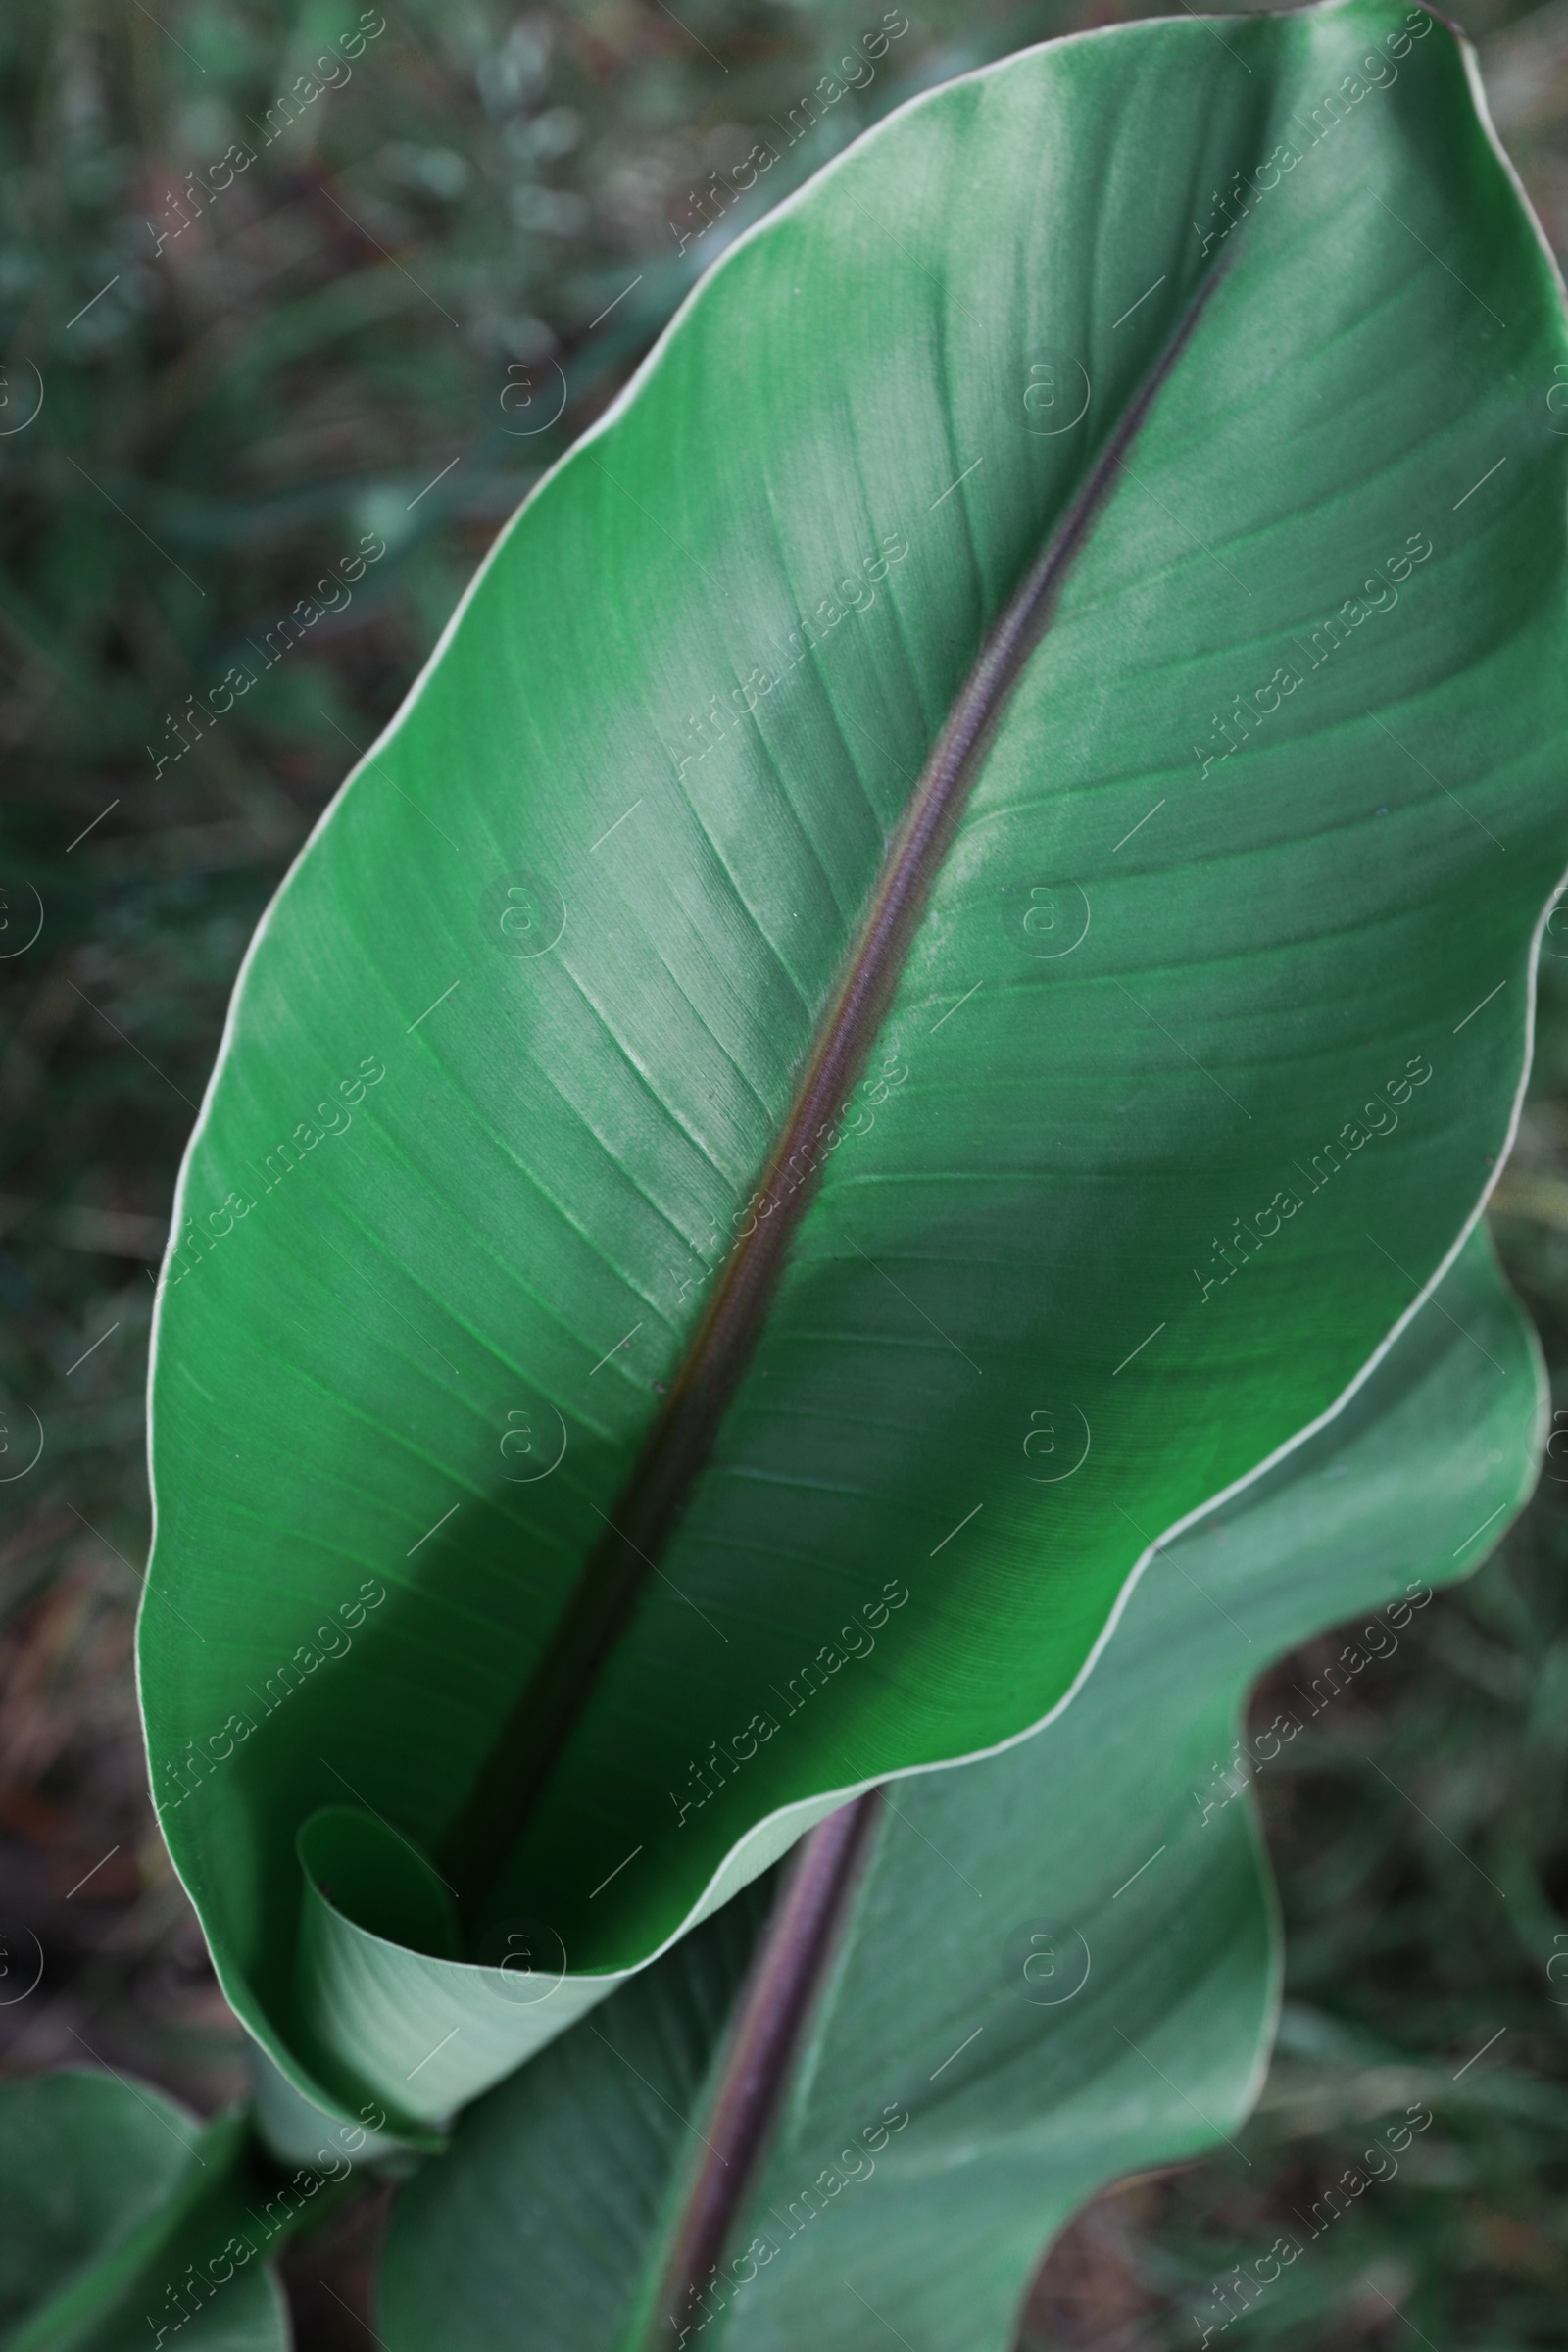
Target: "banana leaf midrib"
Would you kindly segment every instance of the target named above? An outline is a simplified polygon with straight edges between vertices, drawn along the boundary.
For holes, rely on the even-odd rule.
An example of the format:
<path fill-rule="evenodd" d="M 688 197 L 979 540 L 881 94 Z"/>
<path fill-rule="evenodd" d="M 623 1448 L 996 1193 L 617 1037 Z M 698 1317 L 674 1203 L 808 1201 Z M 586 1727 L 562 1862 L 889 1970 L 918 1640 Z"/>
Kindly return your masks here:
<path fill-rule="evenodd" d="M 726 2045 L 701 2131 L 702 2152 L 682 2186 L 666 2230 L 657 2292 L 643 2316 L 648 2352 L 666 2342 L 692 2305 L 722 2254 L 776 2126 L 807 2025 L 840 1948 L 882 1816 L 882 1790 L 873 1788 L 818 1825 L 802 1845 L 785 1878 L 732 2012 Z"/>
<path fill-rule="evenodd" d="M 1060 586 L 1115 486 L 1121 466 L 1160 390 L 1179 362 L 1229 265 L 1226 256 L 1212 264 L 1163 349 L 1105 439 L 1041 554 L 990 629 L 914 786 L 903 820 L 892 837 L 841 979 L 821 1015 L 789 1110 L 752 1200 L 775 1202 L 734 1244 L 648 1438 L 572 1594 L 440 1849 L 441 1866 L 456 1884 L 470 1927 L 581 1715 L 710 1456 L 721 1419 L 762 1331 L 791 1241 L 813 1195 L 822 1155 L 812 1150 L 861 1073 L 979 767 L 1024 665 L 1049 629 Z"/>

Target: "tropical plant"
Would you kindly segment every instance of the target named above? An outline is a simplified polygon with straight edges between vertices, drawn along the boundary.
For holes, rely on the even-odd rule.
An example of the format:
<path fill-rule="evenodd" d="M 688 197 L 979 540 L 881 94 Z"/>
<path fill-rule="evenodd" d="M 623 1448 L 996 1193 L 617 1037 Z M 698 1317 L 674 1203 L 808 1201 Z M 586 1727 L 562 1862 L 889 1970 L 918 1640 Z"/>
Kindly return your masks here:
<path fill-rule="evenodd" d="M 1568 853 L 1559 806 L 1564 464 L 1547 399 L 1567 353 L 1559 283 L 1487 123 L 1464 46 L 1422 10 L 1341 0 L 1271 20 L 1148 24 L 1051 45 L 930 92 L 868 135 L 725 253 L 617 404 L 539 486 L 487 561 L 411 698 L 319 826 L 256 936 L 181 1182 L 159 1307 L 152 1402 L 157 1535 L 141 1627 L 142 1690 L 160 1818 L 256 2057 L 262 2138 L 294 2169 L 290 2226 L 347 2159 L 418 2175 L 393 2221 L 379 2323 L 395 2352 L 469 2339 L 577 2346 L 865 2339 L 865 2310 L 932 2350 L 1004 2343 L 1042 2239 L 1104 2179 L 1211 2144 L 1254 2096 L 1275 2008 L 1276 1937 L 1240 1765 L 1224 1763 L 1243 1692 L 1268 1659 L 1352 1608 L 1403 1609 L 1484 1553 L 1530 1491 L 1544 1420 L 1533 1345 L 1473 1229 L 1518 1111 L 1538 928 Z M 104 2324 L 141 2332 L 161 2243 Z M 217 2326 L 223 2282 L 191 2256 L 190 2308 Z"/>

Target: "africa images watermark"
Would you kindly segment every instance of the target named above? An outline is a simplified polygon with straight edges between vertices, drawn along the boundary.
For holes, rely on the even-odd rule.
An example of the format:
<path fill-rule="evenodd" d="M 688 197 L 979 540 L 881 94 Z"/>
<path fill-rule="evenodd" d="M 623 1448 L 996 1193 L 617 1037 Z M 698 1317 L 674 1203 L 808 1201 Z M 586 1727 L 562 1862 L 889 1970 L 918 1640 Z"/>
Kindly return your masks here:
<path fill-rule="evenodd" d="M 776 1209 L 809 1180 L 841 1145 L 855 1136 L 868 1134 L 875 1124 L 877 1112 L 909 1078 L 908 1065 L 896 1054 L 887 1055 L 877 1069 L 860 1080 L 840 1106 L 836 1115 L 819 1123 L 813 1134 L 795 1149 L 769 1185 L 753 1193 L 743 1208 L 733 1211 L 728 1223 L 736 1241 L 748 1240 Z M 710 1277 L 727 1254 L 730 1246 L 715 1216 L 710 1232 L 700 1244 L 690 1244 L 698 1268 L 684 1279 L 674 1303 L 680 1304 L 693 1285 Z M 712 1250 L 717 1250 L 710 1259 L 703 1251 Z"/>
<path fill-rule="evenodd" d="M 1414 41 L 1426 37 L 1435 19 L 1425 8 L 1411 9 L 1403 26 L 1387 35 L 1379 48 L 1364 55 L 1361 70 L 1343 76 L 1338 88 L 1305 114 L 1315 130 L 1300 152 L 1288 143 L 1279 143 L 1247 180 L 1239 170 L 1233 176 L 1232 191 L 1223 198 L 1217 189 L 1213 191 L 1213 208 L 1226 221 L 1225 228 L 1204 230 L 1193 222 L 1205 256 L 1211 244 L 1224 239 L 1255 207 L 1241 200 L 1243 188 L 1256 200 L 1279 185 L 1282 177 L 1304 160 L 1375 88 L 1388 89 L 1397 78 L 1397 67 L 1390 62 L 1407 56 Z M 1298 135 L 1303 129 L 1298 113 L 1291 118 Z M 1238 208 L 1234 219 L 1225 207 Z"/>
<path fill-rule="evenodd" d="M 337 1605 L 335 1624 L 330 1617 L 318 1627 L 314 1639 L 298 1644 L 292 1656 L 264 1681 L 265 1695 L 246 1686 L 260 1710 L 259 1720 L 266 1721 L 305 1685 L 307 1678 L 326 1662 L 344 1657 L 352 1647 L 352 1633 L 364 1626 L 368 1611 L 381 1606 L 388 1594 L 376 1579 L 366 1579 L 355 1598 Z M 161 1820 L 191 1796 L 218 1765 L 227 1761 L 257 1728 L 257 1720 L 243 1713 L 231 1713 L 220 1731 L 209 1736 L 201 1745 L 187 1738 L 183 1745 L 188 1752 L 165 1761 L 161 1770 L 179 1794 L 158 1801 Z"/>
<path fill-rule="evenodd" d="M 360 2124 L 336 2127 L 340 2149 L 319 2148 L 314 2165 L 303 2165 L 265 2201 L 261 2214 L 246 2208 L 254 2232 L 249 2227 L 227 2236 L 223 2244 L 200 2263 L 187 2263 L 180 2278 L 165 2282 L 163 2315 L 146 2313 L 153 2351 L 193 2318 L 260 2253 L 265 2255 L 279 2233 L 291 2231 L 324 2184 L 341 2182 L 351 2171 L 350 2156 L 364 2148 L 368 2135 L 385 2128 L 387 2114 L 371 2100 L 359 2107 Z"/>
<path fill-rule="evenodd" d="M 1352 2163 L 1309 2205 L 1309 2218 L 1296 2213 L 1307 2234 L 1305 2244 L 1313 2242 L 1375 2183 L 1391 2181 L 1398 2172 L 1397 2156 L 1410 2147 L 1412 2135 L 1428 2129 L 1435 2119 L 1423 2102 L 1406 2107 L 1405 2120 L 1383 2128 L 1382 2144 L 1362 2151 L 1366 2174 Z M 1237 2320 L 1255 2308 L 1266 2292 L 1306 2248 L 1295 2235 L 1278 2237 L 1270 2251 L 1248 2266 L 1237 2265 L 1230 2279 L 1210 2290 L 1224 2315 L 1204 2321 L 1195 2313 L 1195 2325 L 1202 2328 L 1199 2350 Z M 1230 2308 L 1225 2298 L 1235 2297 L 1236 2308 Z"/>
<path fill-rule="evenodd" d="M 842 57 L 835 72 L 820 76 L 812 91 L 788 110 L 788 124 L 769 118 L 786 136 L 785 151 L 807 136 L 851 89 L 865 90 L 875 78 L 875 62 L 884 57 L 891 43 L 909 31 L 909 21 L 902 10 L 889 10 L 882 15 L 882 28 L 861 34 L 858 53 Z M 701 228 L 681 230 L 669 222 L 678 255 L 708 232 L 780 159 L 780 152 L 765 140 L 756 143 L 728 178 L 715 170 L 708 172 L 709 188 L 688 194 L 687 207 L 702 218 Z M 708 207 L 717 207 L 709 218 Z"/>
<path fill-rule="evenodd" d="M 711 2265 L 708 2278 L 690 2288 L 685 2322 L 672 2313 L 671 2324 L 680 2323 L 675 2351 L 721 2313 L 734 2293 L 748 2286 L 787 2242 L 806 2229 L 847 2186 L 869 2179 L 875 2170 L 874 2155 L 884 2151 L 890 2137 L 910 2122 L 909 2111 L 897 2101 L 884 2106 L 881 2122 L 860 2129 L 858 2140 L 842 2150 L 835 2165 L 826 2166 L 787 2206 L 788 2224 L 774 2206 L 768 2211 L 781 2230 L 779 2244 L 764 2230 L 754 2236 L 744 2252 L 730 2259 L 721 2278 L 718 2265 Z M 709 2306 L 700 2320 L 694 2315 Z"/>
<path fill-rule="evenodd" d="M 242 1187 L 231 1190 L 220 1206 L 200 1217 L 187 1213 L 179 1238 L 171 1249 L 158 1287 L 181 1283 L 256 1207 L 260 1199 L 276 1188 L 300 1163 L 300 1154 L 314 1150 L 328 1136 L 343 1137 L 352 1125 L 353 1108 L 363 1102 L 368 1087 L 380 1083 L 386 1074 L 386 1064 L 376 1055 L 366 1055 L 356 1071 L 336 1083 L 339 1100 L 321 1100 L 311 1117 L 296 1124 L 291 1137 L 275 1145 L 263 1161 L 265 1178 L 254 1199 Z"/>
<path fill-rule="evenodd" d="M 1310 1172 L 1293 1161 L 1312 1195 L 1320 1191 L 1374 1138 L 1390 1136 L 1398 1125 L 1398 1109 L 1409 1103 L 1414 1089 L 1429 1082 L 1434 1068 L 1427 1055 L 1414 1055 L 1407 1060 L 1405 1072 L 1390 1080 L 1364 1103 L 1361 1115 L 1345 1122 L 1339 1132 L 1311 1155 Z M 1305 1200 L 1291 1189 L 1282 1187 L 1265 1209 L 1255 1213 L 1250 1225 L 1237 1216 L 1225 1244 L 1214 1238 L 1210 1265 L 1223 1264 L 1227 1271 L 1205 1277 L 1197 1267 L 1192 1270 L 1200 1292 L 1200 1303 L 1206 1303 L 1211 1291 L 1229 1282 L 1305 1204 Z"/>
<path fill-rule="evenodd" d="M 774 654 L 775 670 L 753 666 L 746 680 L 730 690 L 730 707 L 716 693 L 710 698 L 708 710 L 703 716 L 688 715 L 686 724 L 691 747 L 675 760 L 677 781 L 694 761 L 702 761 L 720 740 L 755 712 L 760 699 L 771 693 L 844 620 L 847 611 L 868 612 L 876 601 L 876 585 L 885 579 L 890 565 L 901 562 L 909 554 L 908 542 L 900 529 L 880 537 L 877 550 L 860 559 L 860 578 L 851 569 L 798 625 L 789 632 L 784 650 L 789 659 Z"/>
<path fill-rule="evenodd" d="M 891 1611 L 903 1607 L 909 1597 L 908 1588 L 897 1579 L 884 1584 L 882 1597 L 861 1605 L 856 1615 L 863 1622 L 844 1624 L 837 1638 L 843 1648 L 830 1642 L 820 1646 L 814 1658 L 787 1681 L 788 1697 L 769 1685 L 788 1718 L 800 1712 L 851 1659 L 867 1658 L 876 1647 L 871 1629 L 882 1630 Z M 688 1783 L 703 1793 L 684 1796 L 672 1788 L 667 1792 L 676 1812 L 676 1828 L 682 1827 L 687 1814 L 703 1808 L 724 1784 L 724 1766 L 732 1777 L 782 1728 L 773 1714 L 759 1710 L 743 1730 L 722 1746 L 716 1739 L 709 1741 L 710 1754 L 688 1764 Z"/>
<path fill-rule="evenodd" d="M 1382 570 L 1367 576 L 1361 593 L 1343 600 L 1341 607 L 1310 632 L 1311 657 L 1298 644 L 1305 667 L 1298 673 L 1287 665 L 1279 666 L 1250 699 L 1235 695 L 1225 714 L 1211 713 L 1210 727 L 1224 742 L 1221 750 L 1212 737 L 1207 748 L 1194 744 L 1192 749 L 1200 765 L 1200 781 L 1205 780 L 1211 767 L 1226 760 L 1280 709 L 1283 701 L 1328 661 L 1374 612 L 1390 612 L 1398 601 L 1398 586 L 1408 579 L 1415 564 L 1428 561 L 1435 549 L 1425 531 L 1409 534 L 1404 550 L 1385 559 Z"/>
<path fill-rule="evenodd" d="M 1261 1771 L 1276 1759 L 1303 1728 L 1343 1694 L 1370 1664 L 1392 1657 L 1398 1647 L 1397 1633 L 1408 1629 L 1414 1611 L 1427 1607 L 1435 1595 L 1432 1586 L 1410 1586 L 1405 1596 L 1390 1604 L 1340 1648 L 1338 1655 L 1308 1680 L 1305 1690 L 1293 1683 L 1291 1688 L 1305 1709 L 1304 1715 L 1286 1707 L 1247 1741 L 1237 1740 L 1225 1765 L 1214 1764 L 1206 1788 L 1191 1791 L 1204 1827 L 1210 1817 L 1244 1794 L 1250 1784 L 1250 1765 Z"/>
<path fill-rule="evenodd" d="M 233 665 L 201 703 L 195 694 L 187 696 L 183 710 L 166 715 L 165 736 L 172 737 L 178 749 L 160 752 L 150 743 L 145 747 L 154 762 L 154 782 L 168 765 L 177 762 L 269 670 L 322 618 L 345 612 L 352 599 L 352 588 L 362 580 L 368 566 L 386 554 L 386 542 L 377 533 L 361 534 L 360 552 L 340 559 L 335 568 L 318 581 L 316 594 L 299 599 L 289 612 L 264 634 L 269 655 L 254 671 L 242 663 Z"/>
<path fill-rule="evenodd" d="M 330 52 L 318 57 L 316 69 L 319 82 L 310 73 L 297 75 L 291 91 L 280 96 L 266 112 L 259 150 L 234 142 L 203 179 L 193 169 L 185 173 L 186 189 L 180 197 L 171 197 L 161 218 L 167 223 L 172 220 L 171 206 L 181 215 L 177 225 L 157 228 L 151 220 L 145 223 L 154 241 L 154 258 L 160 256 L 167 244 L 178 238 L 258 158 L 258 154 L 292 127 L 308 108 L 329 90 L 341 89 L 353 75 L 348 60 L 362 56 L 368 43 L 386 31 L 386 19 L 375 9 L 361 12 L 358 29 L 340 37 Z M 198 201 L 197 188 L 208 204 Z"/>

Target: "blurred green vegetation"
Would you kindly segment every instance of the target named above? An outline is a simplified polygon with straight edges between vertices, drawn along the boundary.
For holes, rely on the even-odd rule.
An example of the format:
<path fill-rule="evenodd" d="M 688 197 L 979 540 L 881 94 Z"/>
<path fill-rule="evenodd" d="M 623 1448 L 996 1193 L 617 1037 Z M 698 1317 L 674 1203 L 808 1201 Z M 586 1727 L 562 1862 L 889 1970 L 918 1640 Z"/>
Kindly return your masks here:
<path fill-rule="evenodd" d="M 210 2107 L 238 2083 L 239 2045 L 146 1806 L 128 1651 L 147 1533 L 140 1418 L 146 1337 L 175 1167 L 213 1058 L 234 971 L 259 912 L 333 788 L 397 705 L 493 534 L 542 469 L 604 407 L 696 275 L 730 237 L 867 123 L 919 88 L 1028 41 L 1144 12 L 1109 0 L 914 0 L 906 8 L 801 0 L 580 0 L 523 7 L 483 0 L 11 0 L 0 18 L 0 741 L 5 768 L 0 957 L 0 1935 L 44 1960 L 37 1991 L 0 2005 L 0 2063 L 24 2070 L 96 2055 Z M 1292 1944 L 1285 2033 L 1260 2111 L 1233 2153 L 1099 2201 L 1055 2251 L 1025 2320 L 1025 2342 L 1118 2351 L 1226 2339 L 1305 2351 L 1362 2342 L 1485 2352 L 1568 2343 L 1568 1957 L 1549 1983 L 1538 1957 L 1568 1911 L 1562 1802 L 1568 1713 L 1568 1435 L 1530 1513 L 1498 1558 L 1317 1719 L 1259 1783 Z M 1547 938 L 1541 1068 L 1495 1223 L 1568 1399 L 1568 965 Z M 1568 238 L 1568 0 L 1517 21 L 1507 5 L 1467 9 L 1500 127 L 1559 254 Z M 1437 2118 L 1399 2164 L 1255 2300 L 1233 2285 L 1406 2103 Z M 347 593 L 318 586 L 367 539 L 386 547 Z"/>

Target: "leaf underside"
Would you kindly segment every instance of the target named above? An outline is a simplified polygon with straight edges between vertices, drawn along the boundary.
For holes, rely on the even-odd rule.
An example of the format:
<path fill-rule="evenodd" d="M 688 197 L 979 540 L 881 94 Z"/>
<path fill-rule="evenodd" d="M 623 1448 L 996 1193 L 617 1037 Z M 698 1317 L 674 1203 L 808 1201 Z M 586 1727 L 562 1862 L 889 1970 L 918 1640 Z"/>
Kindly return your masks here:
<path fill-rule="evenodd" d="M 1255 1724 L 1248 1744 L 1261 1772 L 1291 1769 L 1292 1744 L 1317 1716 L 1348 1705 L 1399 1648 L 1435 1585 L 1469 1572 L 1530 1494 L 1541 1455 L 1546 1391 L 1533 1335 L 1480 1233 L 1345 1413 L 1258 1483 L 1176 1539 L 1142 1578 L 1081 1694 L 1055 1723 L 998 1757 L 893 1786 L 835 1962 L 818 1973 L 818 2003 L 777 2089 L 775 2133 L 734 2194 L 726 2240 L 688 2274 L 703 2293 L 667 2295 L 667 2268 L 712 2168 L 735 2054 L 727 2038 L 738 1987 L 765 1913 L 750 1893 L 728 1906 L 461 2120 L 450 2154 L 403 2192 L 386 2246 L 376 2326 L 390 2352 L 476 2352 L 514 2335 L 538 2352 L 668 2352 L 680 2336 L 738 2352 L 858 2352 L 880 2334 L 864 2306 L 922 2352 L 1004 2352 L 1042 2245 L 1107 2180 L 1198 2155 L 1236 2132 L 1259 2088 L 1279 1997 L 1278 1918 L 1236 1733 L 1248 1687 L 1277 1656 L 1343 1619 L 1349 1637 L 1312 1684 L 1280 1685 L 1275 1718 Z"/>
<path fill-rule="evenodd" d="M 249 2120 L 236 2111 L 204 2125 L 154 2087 L 81 2068 L 0 2082 L 0 2352 L 138 2352 L 176 2333 L 184 2352 L 287 2352 L 289 2337 L 280 2289 L 265 2256 L 278 2251 L 291 2227 L 275 2199 L 276 2181 L 251 2168 Z"/>

